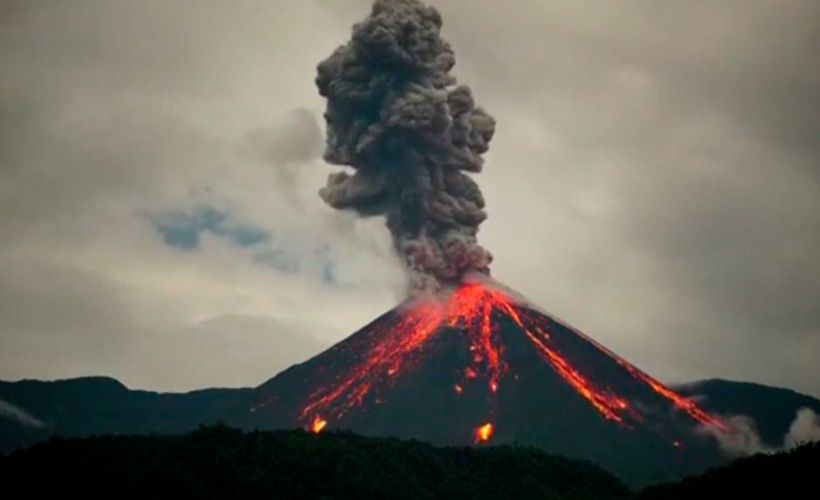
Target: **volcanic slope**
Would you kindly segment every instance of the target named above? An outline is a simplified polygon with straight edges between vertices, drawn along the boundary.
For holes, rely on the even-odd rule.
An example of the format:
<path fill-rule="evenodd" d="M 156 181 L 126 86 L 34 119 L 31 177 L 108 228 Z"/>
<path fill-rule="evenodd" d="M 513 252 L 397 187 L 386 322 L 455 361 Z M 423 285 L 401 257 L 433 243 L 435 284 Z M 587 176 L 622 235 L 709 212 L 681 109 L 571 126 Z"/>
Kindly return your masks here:
<path fill-rule="evenodd" d="M 534 445 L 554 453 L 596 461 L 636 486 L 697 471 L 722 460 L 713 440 L 703 431 L 706 426 L 717 432 L 729 431 L 722 422 L 583 334 L 532 307 L 499 286 L 486 282 L 473 282 L 459 287 L 442 300 L 411 300 L 390 311 L 336 345 L 302 364 L 293 366 L 257 388 L 246 402 L 233 410 L 228 420 L 243 427 L 265 429 L 303 427 L 318 433 L 330 428 L 347 429 L 366 435 L 390 435 L 450 445 L 512 443 Z"/>

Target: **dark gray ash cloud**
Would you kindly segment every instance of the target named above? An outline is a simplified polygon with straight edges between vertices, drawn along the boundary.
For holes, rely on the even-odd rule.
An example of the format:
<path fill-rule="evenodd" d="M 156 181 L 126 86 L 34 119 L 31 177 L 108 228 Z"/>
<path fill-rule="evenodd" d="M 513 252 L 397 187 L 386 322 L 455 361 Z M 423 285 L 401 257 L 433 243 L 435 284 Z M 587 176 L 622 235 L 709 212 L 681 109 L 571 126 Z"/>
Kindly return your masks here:
<path fill-rule="evenodd" d="M 491 254 L 477 243 L 478 226 L 486 219 L 484 198 L 477 184 L 465 172 L 479 173 L 483 165 L 482 154 L 487 151 L 495 129 L 494 119 L 476 105 L 469 87 L 458 84 L 450 72 L 456 62 L 452 48 L 440 35 L 442 20 L 437 10 L 416 0 L 375 0 L 369 17 L 354 26 L 351 40 L 319 64 L 316 81 L 320 94 L 326 98 L 327 146 L 324 158 L 331 163 L 353 167 L 354 175 L 343 172 L 332 174 L 319 194 L 327 204 L 338 209 L 352 209 L 363 215 L 385 215 L 395 245 L 412 274 L 411 283 L 414 289 L 434 290 L 447 283 L 457 283 L 469 272 L 489 273 Z"/>

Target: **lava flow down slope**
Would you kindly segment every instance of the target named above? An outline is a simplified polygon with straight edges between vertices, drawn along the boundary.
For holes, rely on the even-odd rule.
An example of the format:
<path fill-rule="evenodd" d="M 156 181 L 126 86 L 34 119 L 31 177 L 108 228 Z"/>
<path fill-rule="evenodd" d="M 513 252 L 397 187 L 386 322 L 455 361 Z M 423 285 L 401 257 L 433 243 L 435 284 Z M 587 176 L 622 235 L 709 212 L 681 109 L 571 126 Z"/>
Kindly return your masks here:
<path fill-rule="evenodd" d="M 555 453 L 597 461 L 635 483 L 667 478 L 702 468 L 718 459 L 715 446 L 703 428 L 716 432 L 727 430 L 723 423 L 579 331 L 534 308 L 486 279 L 465 284 L 439 298 L 415 299 L 393 309 L 333 347 L 302 364 L 291 367 L 255 390 L 251 400 L 233 414 L 237 424 L 252 428 L 303 428 L 316 433 L 340 428 L 368 435 L 399 436 L 450 445 L 517 443 L 537 446 Z"/>

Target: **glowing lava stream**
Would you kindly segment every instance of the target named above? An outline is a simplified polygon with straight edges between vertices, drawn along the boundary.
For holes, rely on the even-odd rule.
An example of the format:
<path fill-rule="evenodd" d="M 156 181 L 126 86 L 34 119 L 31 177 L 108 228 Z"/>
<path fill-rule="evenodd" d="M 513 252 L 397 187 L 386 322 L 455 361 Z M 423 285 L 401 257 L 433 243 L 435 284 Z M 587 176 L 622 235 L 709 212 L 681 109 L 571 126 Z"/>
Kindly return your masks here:
<path fill-rule="evenodd" d="M 504 350 L 499 338 L 499 318 L 505 318 L 515 324 L 541 356 L 561 378 L 592 406 L 603 418 L 628 427 L 628 422 L 642 422 L 642 416 L 627 400 L 610 389 L 597 386 L 568 361 L 554 346 L 549 333 L 552 326 L 547 318 L 523 306 L 501 291 L 481 283 L 468 283 L 456 289 L 444 304 L 433 301 L 420 302 L 401 312 L 399 317 L 390 319 L 385 325 L 376 324 L 371 338 L 375 339 L 363 361 L 344 373 L 332 387 L 322 387 L 312 393 L 299 416 L 313 432 L 318 433 L 333 419 L 339 419 L 352 408 L 364 404 L 366 397 L 389 385 L 405 370 L 412 369 L 417 363 L 423 350 L 436 336 L 453 328 L 468 336 L 472 364 L 464 369 L 463 375 L 468 381 L 484 374 L 491 396 L 496 393 L 508 368 L 503 358 Z M 567 326 L 561 325 L 591 344 L 625 370 L 628 374 L 698 422 L 726 430 L 725 424 L 703 411 L 693 402 L 677 394 L 582 333 Z M 475 442 L 485 442 L 492 436 L 493 426 L 488 422 L 474 431 Z M 454 385 L 456 394 L 462 393 L 463 383 Z"/>
<path fill-rule="evenodd" d="M 392 333 L 384 336 L 371 350 L 363 364 L 353 368 L 341 382 L 331 390 L 312 395 L 310 402 L 301 410 L 301 417 L 306 418 L 319 409 L 330 409 L 329 415 L 338 418 L 355 405 L 360 404 L 373 387 L 374 383 L 381 382 L 384 376 L 392 377 L 397 376 L 403 364 L 410 365 L 414 360 L 411 355 L 423 347 L 435 332 L 441 323 L 441 311 L 436 303 L 423 303 L 407 312 L 399 322 L 392 326 Z"/>

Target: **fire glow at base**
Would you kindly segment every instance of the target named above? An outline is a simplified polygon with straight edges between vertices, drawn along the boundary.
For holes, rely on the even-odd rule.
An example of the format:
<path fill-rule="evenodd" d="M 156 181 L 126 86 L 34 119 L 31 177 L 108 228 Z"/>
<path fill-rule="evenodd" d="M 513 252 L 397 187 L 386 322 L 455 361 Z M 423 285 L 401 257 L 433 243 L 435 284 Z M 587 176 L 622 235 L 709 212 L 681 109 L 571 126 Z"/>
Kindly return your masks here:
<path fill-rule="evenodd" d="M 327 426 L 327 421 L 323 419 L 319 416 L 315 416 L 313 420 L 310 427 L 310 431 L 315 434 L 319 434 Z"/>
<path fill-rule="evenodd" d="M 480 443 L 489 441 L 493 434 L 494 427 L 492 423 L 486 423 L 475 430 L 474 434 L 476 443 Z"/>
<path fill-rule="evenodd" d="M 491 398 L 501 391 L 511 371 L 505 359 L 505 340 L 501 334 L 500 321 L 512 322 L 516 327 L 512 332 L 522 334 L 549 367 L 605 420 L 628 429 L 645 421 L 640 406 L 632 403 L 626 395 L 619 394 L 604 382 L 588 376 L 559 350 L 552 340 L 550 319 L 492 285 L 476 282 L 460 286 L 444 300 L 417 300 L 385 324 L 377 324 L 366 355 L 328 386 L 320 387 L 311 394 L 299 415 L 308 429 L 317 433 L 352 410 L 372 402 L 378 404 L 381 400 L 379 395 L 405 373 L 414 369 L 438 335 L 462 334 L 469 345 L 470 362 L 454 375 L 458 382 L 450 386 L 459 396 L 468 383 L 484 383 Z M 648 388 L 698 424 L 725 430 L 724 424 L 698 407 L 695 403 L 679 395 L 580 332 L 571 329 L 572 334 L 577 335 L 613 361 L 636 382 Z M 475 442 L 486 442 L 494 435 L 490 404 L 487 413 L 491 421 L 472 430 Z"/>

